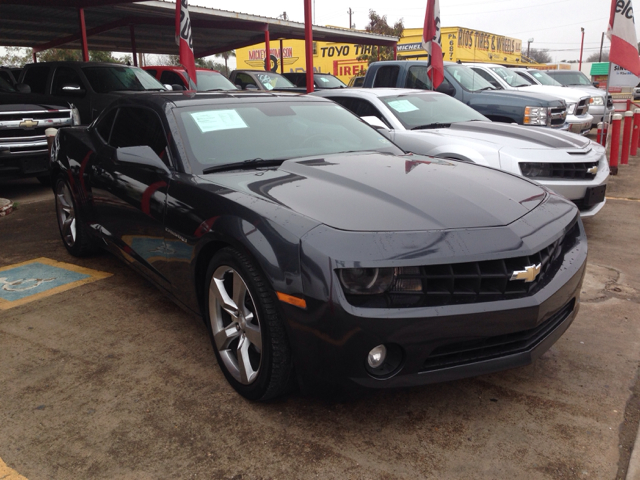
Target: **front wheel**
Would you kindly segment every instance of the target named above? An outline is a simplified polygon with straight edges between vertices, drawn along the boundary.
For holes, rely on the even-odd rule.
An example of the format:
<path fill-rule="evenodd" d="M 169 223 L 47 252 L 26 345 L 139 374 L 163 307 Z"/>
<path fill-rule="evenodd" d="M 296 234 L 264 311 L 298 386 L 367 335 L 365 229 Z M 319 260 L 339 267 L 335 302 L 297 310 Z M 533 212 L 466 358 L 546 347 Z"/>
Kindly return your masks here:
<path fill-rule="evenodd" d="M 217 253 L 210 262 L 207 273 L 205 314 L 213 347 L 220 366 L 227 380 L 235 390 L 247 399 L 263 401 L 279 396 L 287 391 L 291 382 L 292 361 L 283 323 L 278 310 L 274 293 L 254 264 L 247 256 L 231 248 L 225 248 Z"/>
<path fill-rule="evenodd" d="M 60 233 L 65 247 L 69 253 L 77 257 L 87 256 L 95 251 L 94 244 L 80 215 L 75 201 L 68 183 L 64 177 L 61 176 L 56 179 L 55 190 L 55 194 L 56 214 Z"/>

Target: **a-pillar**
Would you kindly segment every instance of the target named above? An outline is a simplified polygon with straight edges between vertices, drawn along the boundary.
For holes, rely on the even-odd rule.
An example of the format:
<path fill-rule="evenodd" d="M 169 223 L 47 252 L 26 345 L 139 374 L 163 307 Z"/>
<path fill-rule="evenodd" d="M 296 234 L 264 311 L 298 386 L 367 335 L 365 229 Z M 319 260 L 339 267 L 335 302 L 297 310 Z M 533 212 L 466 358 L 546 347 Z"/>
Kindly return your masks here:
<path fill-rule="evenodd" d="M 80 27 L 81 37 L 81 44 L 83 59 L 84 63 L 89 61 L 89 56 L 87 42 L 86 26 L 85 21 L 84 8 L 80 7 L 82 8 L 78 8 L 78 15 Z"/>

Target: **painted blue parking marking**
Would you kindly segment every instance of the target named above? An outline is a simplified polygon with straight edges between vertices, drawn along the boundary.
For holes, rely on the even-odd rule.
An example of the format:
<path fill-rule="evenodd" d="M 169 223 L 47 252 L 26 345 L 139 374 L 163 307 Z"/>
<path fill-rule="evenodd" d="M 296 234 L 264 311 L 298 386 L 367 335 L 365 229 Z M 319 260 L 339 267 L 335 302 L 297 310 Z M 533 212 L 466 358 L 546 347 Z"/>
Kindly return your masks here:
<path fill-rule="evenodd" d="M 38 262 L 0 271 L 0 298 L 11 302 L 68 284 L 89 278 L 90 275 Z"/>

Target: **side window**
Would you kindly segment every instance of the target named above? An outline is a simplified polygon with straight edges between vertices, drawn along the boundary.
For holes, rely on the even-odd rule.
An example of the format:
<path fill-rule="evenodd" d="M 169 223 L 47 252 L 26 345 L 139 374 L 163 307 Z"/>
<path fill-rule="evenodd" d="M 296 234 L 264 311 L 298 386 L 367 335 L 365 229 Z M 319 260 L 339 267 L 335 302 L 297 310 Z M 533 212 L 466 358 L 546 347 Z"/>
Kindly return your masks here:
<path fill-rule="evenodd" d="M 430 90 L 431 88 L 431 81 L 428 76 L 427 67 L 421 66 L 413 66 L 409 68 L 405 88 L 410 88 Z"/>
<path fill-rule="evenodd" d="M 249 75 L 241 72 L 236 75 L 235 84 L 240 86 L 244 89 L 246 85 L 253 85 L 257 87 L 259 87 L 258 86 L 255 80 Z"/>
<path fill-rule="evenodd" d="M 472 70 L 475 72 L 497 89 L 502 89 L 501 85 L 498 82 L 492 75 L 482 69 L 472 67 Z"/>
<path fill-rule="evenodd" d="M 397 86 L 397 80 L 399 72 L 399 66 L 384 66 L 379 69 L 374 80 L 373 87 L 389 87 L 393 88 Z"/>
<path fill-rule="evenodd" d="M 96 126 L 96 130 L 102 139 L 107 143 L 109 142 L 111 131 L 115 117 L 117 112 L 117 108 L 114 108 L 97 122 Z"/>
<path fill-rule="evenodd" d="M 1 78 L 11 85 L 14 85 L 13 77 L 11 75 L 8 71 L 0 70 L 0 78 Z"/>
<path fill-rule="evenodd" d="M 176 84 L 186 87 L 185 83 L 181 76 L 175 72 L 168 70 L 166 70 L 161 73 L 160 82 L 163 84 L 167 84 L 171 85 Z"/>
<path fill-rule="evenodd" d="M 52 85 L 52 94 L 57 95 L 65 95 L 62 89 L 66 85 L 71 85 L 69 84 L 77 85 L 84 89 L 86 89 L 78 73 L 72 68 L 62 66 L 55 69 Z"/>
<path fill-rule="evenodd" d="M 147 73 L 155 78 L 157 78 L 157 70 L 153 69 L 145 69 L 145 70 Z"/>
<path fill-rule="evenodd" d="M 456 90 L 454 86 L 445 78 L 443 78 L 442 83 L 438 86 L 439 87 L 435 90 L 444 93 L 446 93 L 452 96 L 455 96 L 456 92 Z"/>
<path fill-rule="evenodd" d="M 42 66 L 38 67 L 34 67 L 26 69 L 23 81 L 23 83 L 27 84 L 30 88 L 32 93 L 44 94 L 48 92 L 46 92 L 46 88 L 49 71 L 49 66 Z"/>
<path fill-rule="evenodd" d="M 145 108 L 135 107 L 121 107 L 119 111 L 111 133 L 109 144 L 116 148 L 146 145 L 153 149 L 166 164 L 170 167 L 170 161 L 168 157 L 167 143 L 165 133 L 159 118 L 153 111 Z"/>

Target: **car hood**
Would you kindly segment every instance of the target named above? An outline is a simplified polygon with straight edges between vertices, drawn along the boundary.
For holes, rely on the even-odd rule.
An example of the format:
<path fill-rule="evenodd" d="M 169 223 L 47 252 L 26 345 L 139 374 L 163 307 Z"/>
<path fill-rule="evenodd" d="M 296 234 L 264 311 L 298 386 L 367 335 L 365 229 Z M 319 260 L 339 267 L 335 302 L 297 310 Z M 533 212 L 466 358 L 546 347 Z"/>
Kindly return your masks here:
<path fill-rule="evenodd" d="M 545 85 L 530 85 L 523 87 L 518 87 L 518 91 L 522 91 L 534 93 L 540 93 L 557 96 L 563 99 L 568 103 L 572 103 L 577 102 L 581 99 L 590 95 L 574 89 L 570 89 L 561 86 Z"/>
<path fill-rule="evenodd" d="M 549 128 L 531 127 L 526 127 L 501 123 L 485 122 L 461 122 L 452 124 L 448 129 L 425 130 L 439 135 L 456 138 L 464 138 L 494 144 L 499 148 L 506 147 L 524 149 L 560 149 L 581 150 L 587 147 L 590 143 L 589 139 L 570 133 Z"/>
<path fill-rule="evenodd" d="M 533 209 L 546 198 L 546 191 L 532 182 L 492 169 L 458 162 L 444 161 L 417 155 L 397 156 L 375 153 L 337 154 L 285 161 L 279 168 L 270 170 L 217 173 L 202 176 L 213 183 L 276 203 L 316 221 L 337 229 L 353 231 L 415 231 L 476 228 L 508 225 Z"/>
<path fill-rule="evenodd" d="M 471 105 L 485 101 L 489 98 L 494 104 L 501 105 L 512 105 L 515 99 L 526 101 L 528 106 L 548 106 L 552 107 L 565 105 L 565 101 L 556 95 L 546 94 L 532 91 L 528 92 L 524 90 L 485 90 L 483 91 L 473 92 L 473 96 L 471 101 Z"/>
<path fill-rule="evenodd" d="M 25 111 L 42 111 L 64 109 L 71 108 L 67 105 L 53 105 L 51 102 L 51 98 L 43 95 L 33 94 L 9 93 L 0 93 L 0 112 Z"/>

